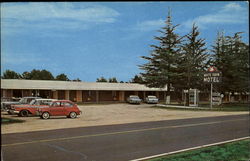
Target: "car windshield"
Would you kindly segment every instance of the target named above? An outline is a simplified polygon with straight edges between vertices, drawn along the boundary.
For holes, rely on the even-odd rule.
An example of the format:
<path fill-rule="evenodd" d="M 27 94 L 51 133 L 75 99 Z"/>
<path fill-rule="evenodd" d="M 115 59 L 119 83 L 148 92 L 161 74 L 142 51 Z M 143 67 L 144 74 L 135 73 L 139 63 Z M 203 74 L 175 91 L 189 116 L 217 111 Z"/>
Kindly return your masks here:
<path fill-rule="evenodd" d="M 53 102 L 47 102 L 47 105 L 51 106 Z"/>
<path fill-rule="evenodd" d="M 26 98 L 22 98 L 19 102 L 22 104 L 24 104 L 28 101 L 27 100 Z"/>
<path fill-rule="evenodd" d="M 30 105 L 34 105 L 36 102 L 36 100 L 32 100 L 30 103 Z"/>
<path fill-rule="evenodd" d="M 148 96 L 148 98 L 155 99 L 157 97 L 155 96 Z"/>

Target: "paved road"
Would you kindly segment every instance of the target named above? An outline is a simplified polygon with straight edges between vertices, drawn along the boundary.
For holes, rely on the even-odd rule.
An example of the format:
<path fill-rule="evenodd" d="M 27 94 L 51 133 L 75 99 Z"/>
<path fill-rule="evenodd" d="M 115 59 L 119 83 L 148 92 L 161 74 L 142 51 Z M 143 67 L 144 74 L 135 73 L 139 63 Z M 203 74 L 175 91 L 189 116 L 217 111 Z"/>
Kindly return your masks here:
<path fill-rule="evenodd" d="M 61 161 L 82 161 L 86 160 L 91 161 L 122 161 L 140 158 L 197 146 L 229 140 L 237 138 L 249 136 L 249 115 L 235 115 L 233 116 L 229 116 L 202 118 L 163 121 L 139 123 L 116 125 L 76 128 L 54 130 L 35 132 L 22 133 L 4 134 L 2 136 L 2 157 L 4 161 Z"/>

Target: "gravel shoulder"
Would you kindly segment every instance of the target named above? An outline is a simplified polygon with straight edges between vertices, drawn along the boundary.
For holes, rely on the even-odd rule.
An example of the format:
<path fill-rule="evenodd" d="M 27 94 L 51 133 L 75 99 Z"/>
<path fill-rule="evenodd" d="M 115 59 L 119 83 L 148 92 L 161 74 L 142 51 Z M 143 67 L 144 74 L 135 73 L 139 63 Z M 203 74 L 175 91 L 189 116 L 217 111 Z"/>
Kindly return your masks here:
<path fill-rule="evenodd" d="M 210 117 L 219 116 L 234 115 L 243 114 L 247 114 L 250 112 L 227 112 L 205 111 L 192 111 L 170 110 L 158 108 L 150 108 L 155 105 L 142 104 L 140 105 L 122 104 L 108 104 L 103 105 L 80 105 L 79 107 L 84 113 L 75 119 L 71 119 L 64 117 L 52 117 L 47 120 L 43 120 L 38 117 L 20 117 L 13 115 L 8 115 L 2 111 L 1 116 L 3 117 L 7 117 L 25 120 L 25 122 L 21 123 L 10 124 L 6 125 L 6 124 L 2 125 L 1 128 L 2 134 L 13 133 L 25 132 L 58 129 L 66 128 L 81 127 L 104 125 L 119 124 L 141 122 L 156 121 L 167 120 L 182 119 L 189 118 Z"/>

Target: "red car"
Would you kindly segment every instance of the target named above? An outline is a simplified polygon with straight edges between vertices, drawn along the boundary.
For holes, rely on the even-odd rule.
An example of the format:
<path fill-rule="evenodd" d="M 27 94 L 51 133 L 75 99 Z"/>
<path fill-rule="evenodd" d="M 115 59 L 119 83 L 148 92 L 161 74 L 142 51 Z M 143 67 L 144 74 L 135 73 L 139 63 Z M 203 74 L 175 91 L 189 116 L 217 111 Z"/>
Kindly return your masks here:
<path fill-rule="evenodd" d="M 56 101 L 53 101 L 50 106 L 42 108 L 39 108 L 37 112 L 38 112 L 38 115 L 43 119 L 47 119 L 51 117 L 49 116 L 67 116 L 69 118 L 76 118 L 78 114 L 79 116 L 81 113 L 81 112 L 76 104 L 68 100 L 60 100 Z"/>

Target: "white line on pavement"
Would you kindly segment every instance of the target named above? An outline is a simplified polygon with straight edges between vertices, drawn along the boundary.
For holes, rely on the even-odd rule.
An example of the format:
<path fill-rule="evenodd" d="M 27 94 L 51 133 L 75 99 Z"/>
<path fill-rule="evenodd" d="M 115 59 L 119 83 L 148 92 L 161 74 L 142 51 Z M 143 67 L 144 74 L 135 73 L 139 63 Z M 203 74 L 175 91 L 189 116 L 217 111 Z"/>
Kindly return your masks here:
<path fill-rule="evenodd" d="M 231 140 L 229 140 L 221 142 L 210 144 L 200 146 L 189 148 L 176 151 L 165 153 L 151 156 L 137 159 L 131 160 L 132 161 L 141 161 L 150 159 L 159 157 L 168 155 L 173 154 L 174 154 L 187 151 L 192 150 L 198 149 L 206 147 L 218 145 L 228 143 L 237 141 L 247 139 L 249 139 L 250 137 L 248 136 L 249 137 L 244 137 Z"/>

